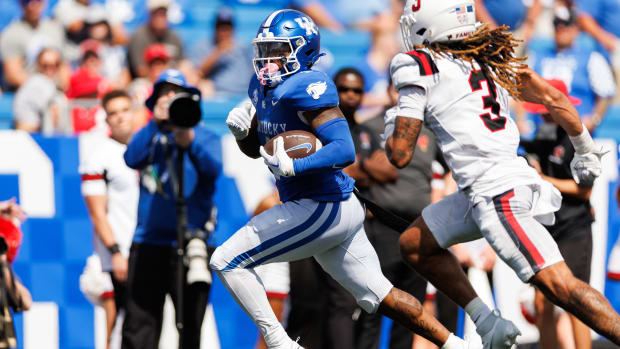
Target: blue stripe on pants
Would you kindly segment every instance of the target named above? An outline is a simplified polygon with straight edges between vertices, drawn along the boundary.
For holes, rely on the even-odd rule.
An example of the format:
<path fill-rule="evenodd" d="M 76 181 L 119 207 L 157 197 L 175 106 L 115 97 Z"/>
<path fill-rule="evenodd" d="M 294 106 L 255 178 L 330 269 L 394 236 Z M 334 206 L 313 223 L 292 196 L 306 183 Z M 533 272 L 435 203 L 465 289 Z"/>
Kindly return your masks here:
<path fill-rule="evenodd" d="M 326 220 L 315 232 L 300 240 L 286 247 L 260 259 L 246 266 L 246 268 L 252 268 L 270 259 L 274 258 L 306 244 L 317 238 L 323 234 L 331 225 L 334 221 L 336 217 L 340 207 L 340 202 L 334 202 L 332 206 L 331 212 Z"/>
<path fill-rule="evenodd" d="M 308 229 L 322 214 L 326 210 L 327 203 L 321 201 L 311 216 L 303 223 L 281 234 L 262 243 L 254 248 L 243 253 L 235 257 L 223 270 L 230 270 L 235 268 L 241 264 L 241 263 L 259 253 L 267 249 Z"/>

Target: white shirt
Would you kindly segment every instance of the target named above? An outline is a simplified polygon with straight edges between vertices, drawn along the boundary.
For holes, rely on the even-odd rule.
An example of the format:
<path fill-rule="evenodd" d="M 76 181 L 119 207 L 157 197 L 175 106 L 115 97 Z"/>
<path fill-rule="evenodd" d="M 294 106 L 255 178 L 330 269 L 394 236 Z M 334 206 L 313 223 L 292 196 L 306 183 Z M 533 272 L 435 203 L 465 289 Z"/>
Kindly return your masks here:
<path fill-rule="evenodd" d="M 85 133 L 80 136 L 79 141 L 80 159 L 79 172 L 82 178 L 81 192 L 84 196 L 95 195 L 107 195 L 107 217 L 122 254 L 125 256 L 129 256 L 129 249 L 136 226 L 139 191 L 139 179 L 138 172 L 128 167 L 124 162 L 123 155 L 127 146 L 116 141 L 111 138 L 94 133 Z M 101 259 L 103 271 L 111 271 L 110 254 L 98 236 L 95 236 L 95 251 Z"/>

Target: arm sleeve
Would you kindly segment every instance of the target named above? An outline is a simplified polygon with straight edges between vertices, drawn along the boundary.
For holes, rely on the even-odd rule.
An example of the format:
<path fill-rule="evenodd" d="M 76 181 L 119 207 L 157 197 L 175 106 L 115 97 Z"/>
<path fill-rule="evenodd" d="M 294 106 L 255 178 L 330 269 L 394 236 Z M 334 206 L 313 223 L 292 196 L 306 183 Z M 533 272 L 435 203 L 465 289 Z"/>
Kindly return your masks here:
<path fill-rule="evenodd" d="M 402 116 L 420 120 L 424 120 L 424 114 L 427 102 L 426 92 L 422 87 L 412 85 L 401 88 L 399 91 L 398 107 L 397 116 Z"/>
<path fill-rule="evenodd" d="M 589 59 L 587 67 L 590 85 L 595 94 L 599 97 L 604 98 L 611 98 L 615 96 L 616 88 L 613 76 L 613 73 L 609 64 L 601 54 L 597 52 L 592 52 Z"/>
<path fill-rule="evenodd" d="M 188 150 L 189 158 L 196 167 L 197 171 L 202 175 L 214 178 L 219 176 L 222 170 L 221 146 L 220 139 L 213 134 L 199 127 L 195 128 L 195 137 Z"/>
<path fill-rule="evenodd" d="M 320 125 L 315 132 L 319 139 L 323 143 L 323 147 L 313 154 L 307 157 L 293 160 L 295 175 L 315 172 L 321 170 L 335 168 L 343 168 L 351 164 L 355 161 L 355 149 L 347 122 L 344 118 L 337 118 L 326 122 Z"/>
<path fill-rule="evenodd" d="M 147 123 L 147 125 L 137 132 L 132 138 L 124 154 L 124 159 L 128 167 L 135 169 L 141 169 L 147 165 L 148 165 L 149 157 L 154 158 L 152 152 L 156 151 L 152 145 L 154 137 L 159 133 L 157 124 L 152 120 Z"/>

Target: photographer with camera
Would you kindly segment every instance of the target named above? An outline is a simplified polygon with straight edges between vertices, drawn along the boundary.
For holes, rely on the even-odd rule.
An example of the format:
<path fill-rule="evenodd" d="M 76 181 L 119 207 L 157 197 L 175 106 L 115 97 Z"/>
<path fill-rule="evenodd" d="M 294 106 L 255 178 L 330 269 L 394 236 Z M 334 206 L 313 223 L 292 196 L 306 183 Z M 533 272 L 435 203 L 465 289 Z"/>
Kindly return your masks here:
<path fill-rule="evenodd" d="M 215 188 L 215 181 L 221 171 L 221 146 L 218 137 L 200 124 L 200 93 L 196 88 L 187 86 L 185 78 L 178 70 L 170 69 L 163 72 L 155 83 L 152 94 L 144 104 L 153 112 L 153 119 L 133 136 L 124 155 L 127 166 L 140 170 L 140 194 L 138 206 L 138 221 L 129 255 L 128 294 L 123 332 L 122 348 L 157 348 L 161 331 L 163 308 L 166 294 L 170 295 L 175 305 L 181 348 L 200 348 L 200 332 L 208 301 L 211 279 L 211 275 L 207 269 L 206 226 L 211 219 L 213 206 L 212 199 Z M 185 257 L 181 263 L 180 258 L 184 253 Z"/>

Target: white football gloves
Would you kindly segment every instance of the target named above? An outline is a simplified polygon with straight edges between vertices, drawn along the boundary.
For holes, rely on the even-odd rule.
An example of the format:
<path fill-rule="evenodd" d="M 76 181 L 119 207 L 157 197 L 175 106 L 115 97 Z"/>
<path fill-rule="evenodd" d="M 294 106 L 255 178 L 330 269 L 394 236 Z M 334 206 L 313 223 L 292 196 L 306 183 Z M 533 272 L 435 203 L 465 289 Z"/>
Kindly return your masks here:
<path fill-rule="evenodd" d="M 230 111 L 226 120 L 226 124 L 233 135 L 237 140 L 241 140 L 245 138 L 248 134 L 251 126 L 252 119 L 255 113 L 255 109 L 253 105 L 250 100 L 246 100 L 241 106 L 234 108 Z"/>
<path fill-rule="evenodd" d="M 277 179 L 281 177 L 290 177 L 295 175 L 293 160 L 289 157 L 284 148 L 284 139 L 280 136 L 274 140 L 273 155 L 269 155 L 266 151 L 262 145 L 260 148 L 260 153 L 263 158 L 265 163 Z"/>
<path fill-rule="evenodd" d="M 600 158 L 608 152 L 601 148 L 585 154 L 575 153 L 570 165 L 573 178 L 577 184 L 585 186 L 592 186 L 595 179 L 601 175 L 602 168 Z"/>

